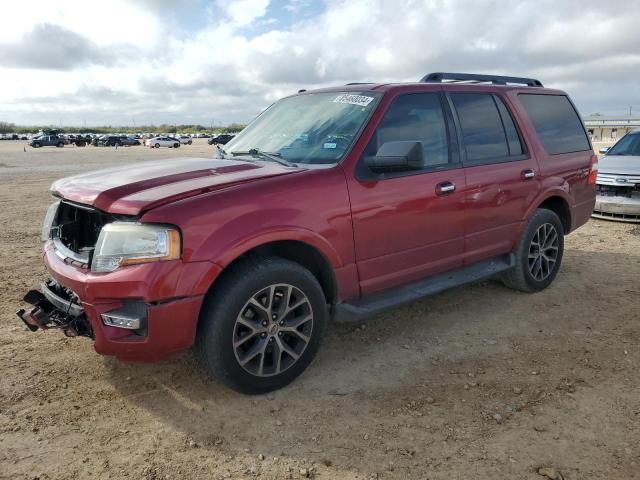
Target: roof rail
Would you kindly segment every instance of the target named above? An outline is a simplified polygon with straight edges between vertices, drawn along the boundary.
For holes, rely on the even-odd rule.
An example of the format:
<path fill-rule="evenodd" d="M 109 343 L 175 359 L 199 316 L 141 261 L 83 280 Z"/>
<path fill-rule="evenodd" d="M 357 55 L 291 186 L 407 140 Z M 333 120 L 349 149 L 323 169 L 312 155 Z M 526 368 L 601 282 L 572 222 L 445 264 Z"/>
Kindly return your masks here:
<path fill-rule="evenodd" d="M 498 85 L 517 84 L 526 85 L 532 87 L 543 87 L 543 85 L 539 80 L 531 78 L 476 74 L 441 72 L 436 72 L 425 75 L 420 81 L 426 83 L 452 83 L 461 82 L 484 83 L 490 83 Z"/>

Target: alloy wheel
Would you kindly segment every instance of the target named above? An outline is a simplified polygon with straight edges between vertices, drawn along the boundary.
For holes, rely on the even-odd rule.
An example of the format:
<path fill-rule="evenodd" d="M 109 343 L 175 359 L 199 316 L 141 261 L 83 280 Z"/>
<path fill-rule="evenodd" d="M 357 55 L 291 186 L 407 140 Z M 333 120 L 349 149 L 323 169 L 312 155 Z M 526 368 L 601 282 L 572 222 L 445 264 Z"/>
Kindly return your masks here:
<path fill-rule="evenodd" d="M 543 223 L 536 231 L 532 238 L 529 249 L 528 260 L 529 271 L 533 278 L 538 281 L 543 281 L 550 276 L 558 259 L 559 245 L 559 234 L 555 227 L 549 223 Z"/>
<path fill-rule="evenodd" d="M 273 376 L 282 373 L 298 361 L 308 346 L 313 330 L 313 312 L 310 301 L 300 289 L 288 284 L 273 284 L 255 293 L 245 304 L 238 315 L 234 326 L 232 339 L 234 352 L 239 365 L 250 374 L 261 377 Z"/>

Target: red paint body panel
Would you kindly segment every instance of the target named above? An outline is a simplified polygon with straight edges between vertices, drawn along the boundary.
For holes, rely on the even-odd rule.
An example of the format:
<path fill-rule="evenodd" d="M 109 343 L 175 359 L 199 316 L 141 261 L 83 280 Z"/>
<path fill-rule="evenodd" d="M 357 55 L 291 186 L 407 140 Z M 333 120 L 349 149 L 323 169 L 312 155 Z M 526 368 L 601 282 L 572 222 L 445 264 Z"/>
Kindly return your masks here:
<path fill-rule="evenodd" d="M 143 264 L 126 268 L 107 274 L 89 273 L 83 269 L 67 264 L 55 254 L 52 242 L 47 242 L 44 255 L 44 262 L 51 276 L 59 283 L 74 291 L 80 298 L 95 335 L 94 347 L 98 353 L 115 356 L 122 360 L 148 362 L 165 359 L 189 347 L 194 342 L 197 320 L 204 295 L 222 269 L 209 261 L 188 263 L 173 261 Z M 148 333 L 146 337 L 134 336 L 131 331 L 104 325 L 99 314 L 123 307 L 123 300 L 142 300 L 148 304 L 147 315 Z"/>
<path fill-rule="evenodd" d="M 137 215 L 156 206 L 205 192 L 224 188 L 261 178 L 291 173 L 298 170 L 276 164 L 254 164 L 242 161 L 196 158 L 179 158 L 174 160 L 147 162 L 92 172 L 62 179 L 55 182 L 51 188 L 52 193 L 63 198 L 116 214 Z"/>
<path fill-rule="evenodd" d="M 396 85 L 359 85 L 340 87 L 336 91 L 372 89 L 385 94 L 346 158 L 336 166 L 287 167 L 274 163 L 208 159 L 183 159 L 137 164 L 72 177 L 55 182 L 51 190 L 60 197 L 116 214 L 136 215 L 141 222 L 169 224 L 179 227 L 182 240 L 182 259 L 127 267 L 101 275 L 68 265 L 56 255 L 51 242 L 46 243 L 44 261 L 53 278 L 79 295 L 95 333 L 95 347 L 98 352 L 127 360 L 154 361 L 188 348 L 194 341 L 199 312 L 204 296 L 224 269 L 243 253 L 264 244 L 277 241 L 301 241 L 319 251 L 333 270 L 338 302 L 377 292 L 512 251 L 527 219 L 544 200 L 552 196 L 563 198 L 570 210 L 572 230 L 587 222 L 595 201 L 595 192 L 581 172 L 588 165 L 591 152 L 547 156 L 517 97 L 518 93 L 563 94 L 557 90 L 497 86 L 422 84 Z M 366 146 L 392 100 L 401 93 L 481 90 L 499 95 L 508 106 L 527 146 L 528 156 L 524 160 L 403 176 L 384 180 L 359 180 L 355 170 Z M 99 314 L 121 307 L 126 299 L 142 300 L 148 304 L 148 336 L 134 336 L 128 331 L 103 325 Z M 455 183 L 455 192 L 437 196 L 435 186 L 442 182 Z M 520 173 L 527 168 L 536 171 L 535 179 L 524 180 Z"/>

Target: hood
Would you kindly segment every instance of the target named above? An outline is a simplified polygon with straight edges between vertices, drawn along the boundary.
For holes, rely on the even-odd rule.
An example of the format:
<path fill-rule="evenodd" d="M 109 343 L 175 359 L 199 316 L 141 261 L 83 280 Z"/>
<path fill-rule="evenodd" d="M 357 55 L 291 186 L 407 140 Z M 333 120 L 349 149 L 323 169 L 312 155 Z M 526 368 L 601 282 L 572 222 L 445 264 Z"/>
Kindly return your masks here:
<path fill-rule="evenodd" d="M 289 167 L 275 163 L 259 162 L 255 163 L 239 160 L 196 158 L 179 158 L 174 159 L 140 163 L 101 170 L 62 179 L 52 183 L 51 191 L 55 195 L 74 202 L 93 206 L 100 210 L 116 214 L 138 215 L 142 212 L 161 205 L 188 197 L 264 178 L 295 173 L 304 170 L 301 168 Z"/>
<path fill-rule="evenodd" d="M 640 156 L 610 155 L 612 156 L 605 156 L 599 159 L 598 164 L 598 170 L 600 173 L 624 175 L 640 175 Z"/>

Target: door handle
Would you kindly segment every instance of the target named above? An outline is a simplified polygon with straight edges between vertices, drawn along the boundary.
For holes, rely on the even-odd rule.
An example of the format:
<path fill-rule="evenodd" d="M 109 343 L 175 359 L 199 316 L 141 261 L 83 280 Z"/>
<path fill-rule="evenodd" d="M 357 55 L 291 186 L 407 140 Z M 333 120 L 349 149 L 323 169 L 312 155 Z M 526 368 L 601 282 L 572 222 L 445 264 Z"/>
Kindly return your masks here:
<path fill-rule="evenodd" d="M 526 180 L 534 178 L 536 176 L 536 172 L 532 169 L 526 169 L 521 172 L 521 178 L 524 180 Z"/>
<path fill-rule="evenodd" d="M 456 188 L 455 184 L 449 181 L 445 181 L 440 183 L 436 185 L 436 194 L 439 195 L 445 195 L 454 192 Z"/>

